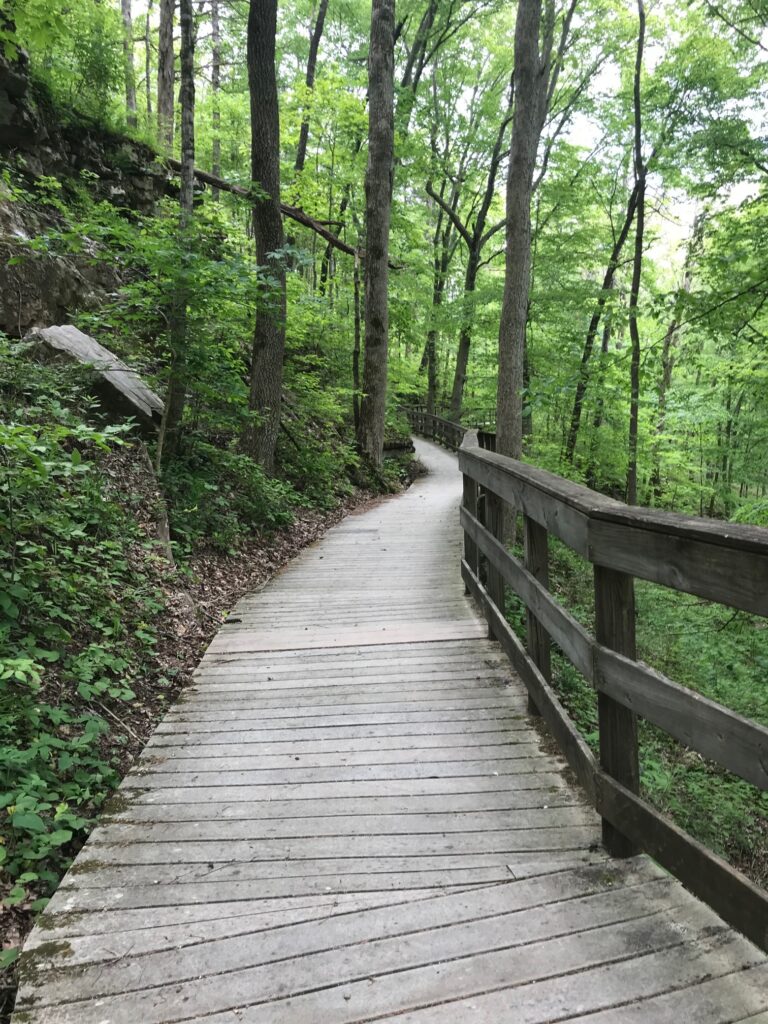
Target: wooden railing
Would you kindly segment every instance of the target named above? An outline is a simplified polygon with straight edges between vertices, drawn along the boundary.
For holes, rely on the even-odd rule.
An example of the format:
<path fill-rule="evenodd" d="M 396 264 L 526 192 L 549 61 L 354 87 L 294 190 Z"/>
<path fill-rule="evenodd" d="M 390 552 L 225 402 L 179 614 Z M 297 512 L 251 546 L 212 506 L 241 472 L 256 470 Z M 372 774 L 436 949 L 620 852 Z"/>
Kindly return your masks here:
<path fill-rule="evenodd" d="M 454 421 L 427 412 L 426 406 L 408 406 L 401 410 L 407 417 L 412 429 L 416 432 L 437 442 L 454 451 L 458 451 L 463 441 L 467 427 Z M 481 447 L 495 450 L 496 441 L 494 432 L 486 429 L 475 422 L 473 426 L 478 428 L 478 440 Z"/>
<path fill-rule="evenodd" d="M 464 438 L 465 428 L 459 424 L 427 412 L 425 407 L 409 407 L 406 412 L 413 430 L 453 450 L 458 450 Z"/>
<path fill-rule="evenodd" d="M 462 523 L 465 547 L 461 567 L 465 585 L 483 609 L 491 636 L 500 642 L 528 690 L 531 710 L 540 713 L 603 821 L 603 841 L 610 854 L 625 857 L 644 850 L 759 946 L 768 951 L 768 894 L 657 811 L 639 795 L 637 715 L 653 723 L 680 742 L 762 790 L 768 789 L 768 730 L 654 671 L 635 657 L 634 578 L 640 578 L 755 614 L 768 617 L 768 529 L 699 519 L 626 505 L 547 472 L 495 453 L 488 434 L 481 445 L 477 430 L 467 430 L 459 449 L 459 467 L 463 475 Z M 550 533 L 594 565 L 595 637 L 553 598 L 548 588 L 548 538 Z M 594 756 L 551 687 L 550 648 L 552 640 L 598 693 L 599 757 Z M 526 606 L 527 642 L 525 647 L 505 619 L 505 587 L 509 586 Z M 525 560 L 512 555 L 502 541 L 503 523 L 522 513 Z M 414 429 L 420 432 L 419 419 L 410 419 Z"/>

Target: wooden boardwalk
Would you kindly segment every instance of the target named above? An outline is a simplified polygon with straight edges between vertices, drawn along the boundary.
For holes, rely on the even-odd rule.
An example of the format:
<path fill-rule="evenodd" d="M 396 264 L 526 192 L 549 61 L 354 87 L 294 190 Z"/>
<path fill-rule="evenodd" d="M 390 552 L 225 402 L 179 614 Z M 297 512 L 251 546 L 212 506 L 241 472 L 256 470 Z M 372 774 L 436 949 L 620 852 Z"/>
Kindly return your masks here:
<path fill-rule="evenodd" d="M 599 848 L 599 822 L 564 778 L 562 768 L 525 715 L 525 694 L 463 592 L 458 572 L 460 479 L 454 457 L 423 441 L 417 444 L 430 472 L 404 495 L 344 521 L 259 592 L 242 600 L 198 667 L 196 685 L 168 715 L 123 786 L 111 816 L 95 831 L 30 938 L 15 1023 L 44 1024 L 348 1024 L 366 1021 L 414 1024 L 532 1024 L 576 1019 L 594 1024 L 767 1024 L 768 959 L 645 858 L 611 862 Z"/>

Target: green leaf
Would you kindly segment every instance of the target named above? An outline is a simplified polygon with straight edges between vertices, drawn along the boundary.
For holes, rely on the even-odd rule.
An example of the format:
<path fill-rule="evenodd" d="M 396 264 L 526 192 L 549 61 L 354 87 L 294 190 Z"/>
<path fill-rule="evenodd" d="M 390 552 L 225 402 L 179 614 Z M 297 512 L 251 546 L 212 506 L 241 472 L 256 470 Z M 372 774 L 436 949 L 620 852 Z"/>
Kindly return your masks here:
<path fill-rule="evenodd" d="M 16 961 L 19 956 L 21 951 L 21 947 L 12 947 L 1 951 L 0 952 L 0 970 L 4 970 L 11 966 Z"/>
<path fill-rule="evenodd" d="M 46 837 L 48 842 L 52 846 L 61 846 L 70 841 L 73 835 L 72 831 L 65 829 L 55 831 Z"/>
<path fill-rule="evenodd" d="M 38 815 L 32 812 L 16 812 L 12 817 L 11 822 L 13 827 L 36 833 L 41 833 L 46 831 L 46 827 L 42 818 Z"/>

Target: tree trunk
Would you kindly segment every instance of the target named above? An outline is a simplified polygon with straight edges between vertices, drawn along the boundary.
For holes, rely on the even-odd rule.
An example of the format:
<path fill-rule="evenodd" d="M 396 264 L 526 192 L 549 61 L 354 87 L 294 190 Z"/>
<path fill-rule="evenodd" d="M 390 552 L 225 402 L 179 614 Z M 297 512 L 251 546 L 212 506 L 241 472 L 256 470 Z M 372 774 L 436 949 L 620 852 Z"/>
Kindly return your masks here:
<path fill-rule="evenodd" d="M 531 273 L 531 217 L 530 208 L 537 149 L 546 114 L 552 44 L 553 11 L 548 0 L 546 11 L 541 54 L 539 48 L 539 37 L 542 26 L 542 0 L 519 0 L 515 31 L 514 112 L 506 194 L 506 264 L 499 337 L 499 360 L 497 402 L 497 452 L 518 459 L 522 453 L 522 400 L 525 340 Z"/>
<path fill-rule="evenodd" d="M 465 277 L 463 299 L 462 317 L 452 393 L 450 411 L 450 419 L 459 423 L 461 419 L 463 400 L 471 343 L 474 297 L 480 252 L 469 250 Z"/>
<path fill-rule="evenodd" d="M 628 461 L 626 499 L 628 504 L 637 504 L 637 467 L 639 412 L 641 347 L 638 320 L 638 304 L 642 273 L 645 209 L 646 167 L 643 161 L 642 144 L 641 77 L 645 30 L 645 14 L 643 0 L 637 0 L 639 25 L 633 89 L 634 102 L 635 174 L 637 197 L 636 228 L 632 280 L 629 305 L 629 327 L 631 343 L 630 380 L 630 414 L 628 444 Z"/>
<path fill-rule="evenodd" d="M 436 202 L 465 243 L 468 250 L 464 289 L 462 318 L 451 400 L 451 419 L 460 422 L 471 341 L 474 312 L 474 295 L 483 247 L 504 224 L 499 223 L 486 230 L 487 217 L 494 197 L 497 174 L 501 162 L 504 139 L 511 116 L 511 110 L 502 120 L 499 126 L 479 207 L 472 206 L 469 217 L 463 222 L 457 212 L 460 195 L 460 182 L 464 175 L 462 157 L 459 174 L 454 184 L 451 203 L 445 202 L 443 190 L 438 194 L 427 183 L 427 192 Z M 432 149 L 437 158 L 437 148 L 433 141 Z"/>
<path fill-rule="evenodd" d="M 359 428 L 360 414 L 360 364 L 361 342 L 361 309 L 360 286 L 360 257 L 356 254 L 354 258 L 353 275 L 354 328 L 354 344 L 352 358 L 353 397 L 353 414 L 355 431 Z"/>
<path fill-rule="evenodd" d="M 145 89 L 146 103 L 147 123 L 149 123 L 152 113 L 152 97 L 151 74 L 152 63 L 151 56 L 151 17 L 153 6 L 153 0 L 148 0 L 145 24 L 145 35 L 144 39 L 145 51 Z"/>
<path fill-rule="evenodd" d="M 318 51 L 324 28 L 324 23 L 328 7 L 328 0 L 320 0 L 317 17 L 311 33 L 305 82 L 309 92 L 313 89 L 315 80 Z M 299 173 L 303 170 L 305 162 L 309 131 L 309 120 L 308 111 L 306 107 L 303 112 L 294 170 Z"/>
<path fill-rule="evenodd" d="M 219 0 L 211 0 L 211 42 L 212 48 L 211 57 L 212 121 L 212 172 L 214 176 L 221 177 L 222 172 L 221 159 L 221 113 L 220 109 L 221 67 L 222 56 Z M 218 198 L 219 192 L 215 188 L 212 193 L 214 198 Z"/>
<path fill-rule="evenodd" d="M 428 0 L 427 4 L 407 56 L 398 94 L 396 115 L 400 131 L 407 133 L 410 123 L 417 89 L 426 64 L 428 42 L 438 10 L 438 0 Z"/>
<path fill-rule="evenodd" d="M 175 0 L 160 0 L 160 17 L 158 51 L 157 94 L 158 133 L 160 140 L 168 149 L 172 149 L 174 137 L 174 87 L 175 83 L 173 30 L 175 9 Z"/>
<path fill-rule="evenodd" d="M 565 457 L 568 462 L 573 461 L 579 430 L 584 398 L 589 381 L 589 366 L 597 333 L 607 300 L 612 291 L 615 274 L 623 248 L 628 236 L 634 219 L 638 197 L 637 182 L 630 196 L 624 222 L 619 235 L 615 241 L 604 277 L 601 291 L 589 324 L 580 363 L 579 374 L 565 449 Z"/>
<path fill-rule="evenodd" d="M 158 467 L 174 457 L 177 451 L 187 394 L 187 307 L 190 284 L 183 266 L 177 278 L 169 319 L 170 327 L 171 367 L 163 419 L 159 436 L 157 461 Z M 194 63 L 195 35 L 193 0 L 180 0 L 181 48 L 180 52 L 181 84 L 180 98 L 181 108 L 181 148 L 180 233 L 182 248 L 192 220 L 194 196 L 195 164 L 194 110 L 195 106 Z"/>
<path fill-rule="evenodd" d="M 244 445 L 249 454 L 270 474 L 274 469 L 275 450 L 279 428 L 285 342 L 286 280 L 284 263 L 280 252 L 284 243 L 283 227 L 280 204 L 280 149 L 278 100 L 275 63 L 275 44 L 277 17 L 277 0 L 251 0 L 248 19 L 247 56 L 251 119 L 251 176 L 266 195 L 253 205 L 253 225 L 258 266 L 270 265 L 270 276 L 275 282 L 270 293 L 261 297 L 253 335 L 249 408 L 253 418 L 244 436 Z"/>
<path fill-rule="evenodd" d="M 590 444 L 589 458 L 586 470 L 586 483 L 589 488 L 595 489 L 597 480 L 596 466 L 599 437 L 599 432 L 603 422 L 605 405 L 604 406 L 603 383 L 605 376 L 606 362 L 612 331 L 612 323 L 609 316 L 604 323 L 597 374 L 597 394 L 592 425 L 593 429 Z"/>
<path fill-rule="evenodd" d="M 136 81 L 135 80 L 133 30 L 131 0 L 121 0 L 121 7 L 123 26 L 124 67 L 125 79 L 125 94 L 127 117 L 127 124 L 131 127 L 137 127 Z"/>
<path fill-rule="evenodd" d="M 358 442 L 361 453 L 375 468 L 382 462 L 386 407 L 388 331 L 388 262 L 394 147 L 394 28 L 395 0 L 373 0 L 369 57 L 369 152 L 365 186 L 366 201 L 365 338 L 363 385 Z"/>
<path fill-rule="evenodd" d="M 675 351 L 682 312 L 682 296 L 690 293 L 693 277 L 693 259 L 695 251 L 702 238 L 704 218 L 699 215 L 694 222 L 692 234 L 686 256 L 682 285 L 682 294 L 676 303 L 671 321 L 664 336 L 661 359 L 661 374 L 659 380 L 656 431 L 653 447 L 651 485 L 655 501 L 659 502 L 662 495 L 661 462 L 661 446 L 666 424 L 667 395 L 671 384 L 675 358 Z"/>
<path fill-rule="evenodd" d="M 427 371 L 427 413 L 434 415 L 437 407 L 438 369 L 437 343 L 438 339 L 437 317 L 442 304 L 448 270 L 455 248 L 453 226 L 450 220 L 445 217 L 443 209 L 439 206 L 433 239 L 433 288 L 432 303 L 430 315 L 431 319 L 419 372 Z M 440 195 L 444 195 L 446 181 L 442 185 Z M 454 189 L 454 198 L 458 198 L 458 192 Z"/>

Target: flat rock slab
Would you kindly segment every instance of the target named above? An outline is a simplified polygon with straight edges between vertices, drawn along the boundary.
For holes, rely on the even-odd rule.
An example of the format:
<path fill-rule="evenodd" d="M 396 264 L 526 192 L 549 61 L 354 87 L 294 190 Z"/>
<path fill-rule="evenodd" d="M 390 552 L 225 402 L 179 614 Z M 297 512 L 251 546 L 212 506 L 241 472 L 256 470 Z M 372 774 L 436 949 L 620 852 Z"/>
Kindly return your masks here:
<path fill-rule="evenodd" d="M 94 339 L 69 324 L 44 328 L 35 328 L 27 333 L 24 340 L 32 343 L 41 353 L 50 357 L 60 357 L 91 367 L 97 374 L 99 396 L 106 410 L 121 416 L 134 416 L 145 426 L 158 427 L 163 413 L 163 402 L 155 392 L 151 390 L 134 370 Z"/>
<path fill-rule="evenodd" d="M 561 760 L 542 749 L 535 725 L 526 716 L 526 694 L 463 592 L 457 569 L 461 542 L 457 513 L 461 485 L 454 457 L 424 441 L 416 444 L 431 473 L 403 495 L 344 521 L 290 565 L 261 592 L 242 599 L 209 649 L 189 690 L 162 723 L 28 939 L 15 1024 L 359 1024 L 372 1020 L 396 1024 L 537 1024 L 578 1019 L 596 1024 L 764 1024 L 768 1019 L 768 959 L 644 857 L 614 863 L 599 848 L 599 821 L 563 776 Z"/>

